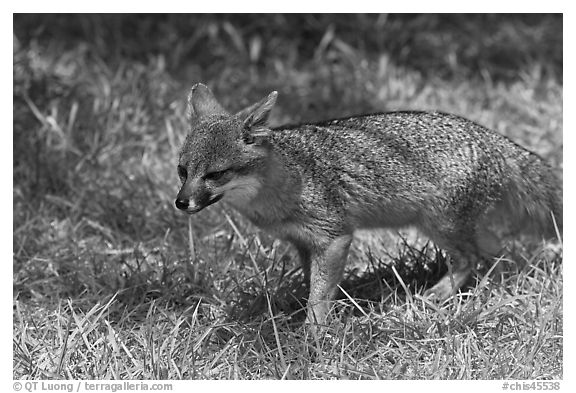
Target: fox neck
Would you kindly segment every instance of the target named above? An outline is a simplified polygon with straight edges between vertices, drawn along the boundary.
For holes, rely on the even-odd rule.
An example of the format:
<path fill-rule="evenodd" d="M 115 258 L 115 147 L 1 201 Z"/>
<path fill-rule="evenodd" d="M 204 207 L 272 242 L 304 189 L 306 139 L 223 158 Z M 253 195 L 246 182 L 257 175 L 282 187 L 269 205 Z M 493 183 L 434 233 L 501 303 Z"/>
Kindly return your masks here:
<path fill-rule="evenodd" d="M 257 190 L 250 200 L 243 199 L 234 201 L 230 200 L 228 203 L 257 226 L 262 227 L 271 227 L 281 223 L 293 216 L 293 212 L 297 207 L 299 192 L 293 192 L 301 187 L 297 178 L 293 176 L 284 164 L 280 156 L 271 151 L 265 165 L 257 172 L 249 183 L 253 182 Z"/>

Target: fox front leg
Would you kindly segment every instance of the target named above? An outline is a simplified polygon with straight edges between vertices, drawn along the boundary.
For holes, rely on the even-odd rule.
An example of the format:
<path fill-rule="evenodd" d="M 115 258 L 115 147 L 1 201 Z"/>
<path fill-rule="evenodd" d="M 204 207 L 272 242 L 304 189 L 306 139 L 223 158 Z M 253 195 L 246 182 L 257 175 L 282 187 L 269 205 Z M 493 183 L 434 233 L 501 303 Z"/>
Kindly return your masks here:
<path fill-rule="evenodd" d="M 326 320 L 327 315 L 330 310 L 331 302 L 335 297 L 337 286 L 342 279 L 349 249 L 352 239 L 352 235 L 344 235 L 334 239 L 325 247 L 310 254 L 310 292 L 308 302 L 307 323 L 312 323 L 323 324 Z"/>

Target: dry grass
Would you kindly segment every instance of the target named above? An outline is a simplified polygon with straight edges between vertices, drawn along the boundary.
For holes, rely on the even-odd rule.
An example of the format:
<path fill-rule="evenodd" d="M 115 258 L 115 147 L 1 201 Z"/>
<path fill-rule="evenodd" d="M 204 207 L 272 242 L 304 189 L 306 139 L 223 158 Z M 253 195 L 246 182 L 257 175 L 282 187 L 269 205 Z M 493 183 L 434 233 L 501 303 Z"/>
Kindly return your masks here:
<path fill-rule="evenodd" d="M 302 326 L 305 291 L 295 254 L 287 244 L 273 240 L 219 204 L 193 217 L 191 221 L 172 207 L 178 184 L 175 168 L 178 148 L 185 135 L 184 98 L 188 87 L 199 80 L 209 85 L 229 108 L 239 108 L 274 89 L 281 93 L 272 123 L 308 121 L 355 113 L 399 109 L 437 109 L 460 114 L 497 130 L 549 159 L 555 166 L 562 166 L 562 22 L 558 17 L 473 17 L 277 16 L 266 19 L 242 16 L 91 17 L 15 16 L 14 87 L 14 219 L 13 230 L 14 378 L 135 379 L 267 378 L 435 379 L 562 379 L 562 246 L 524 238 L 515 244 L 514 260 L 500 260 L 491 275 L 482 274 L 460 297 L 440 305 L 423 300 L 418 294 L 443 273 L 443 255 L 412 233 L 359 234 L 332 323 L 323 337 L 312 337 Z M 195 255 L 190 254 L 190 233 L 194 235 Z M 486 25 L 493 33 L 486 38 Z"/>

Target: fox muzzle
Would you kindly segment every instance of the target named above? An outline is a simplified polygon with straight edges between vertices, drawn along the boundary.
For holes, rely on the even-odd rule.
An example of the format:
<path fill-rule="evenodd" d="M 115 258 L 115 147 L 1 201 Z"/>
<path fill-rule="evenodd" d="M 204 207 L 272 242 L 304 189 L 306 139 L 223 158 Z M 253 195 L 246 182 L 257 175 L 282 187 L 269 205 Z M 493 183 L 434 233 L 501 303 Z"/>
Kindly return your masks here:
<path fill-rule="evenodd" d="M 178 194 L 175 203 L 176 208 L 190 214 L 196 213 L 208 206 L 219 201 L 223 196 L 223 194 L 214 195 L 207 191 L 200 192 L 194 197 L 185 194 L 183 187 Z"/>

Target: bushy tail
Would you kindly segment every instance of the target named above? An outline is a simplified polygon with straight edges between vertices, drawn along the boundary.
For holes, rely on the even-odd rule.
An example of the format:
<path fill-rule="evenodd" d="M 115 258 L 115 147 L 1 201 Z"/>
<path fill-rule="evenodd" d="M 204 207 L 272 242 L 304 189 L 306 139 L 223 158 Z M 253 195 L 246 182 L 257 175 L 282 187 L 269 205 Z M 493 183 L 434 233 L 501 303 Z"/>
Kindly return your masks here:
<path fill-rule="evenodd" d="M 520 230 L 527 231 L 549 238 L 557 238 L 557 229 L 562 236 L 563 222 L 562 180 L 548 164 L 535 154 L 524 151 L 521 157 L 516 157 L 509 165 L 508 183 L 504 198 L 507 206 Z"/>

